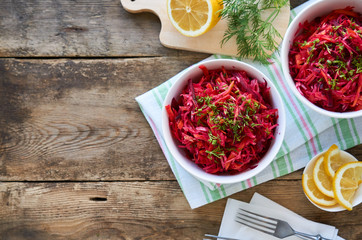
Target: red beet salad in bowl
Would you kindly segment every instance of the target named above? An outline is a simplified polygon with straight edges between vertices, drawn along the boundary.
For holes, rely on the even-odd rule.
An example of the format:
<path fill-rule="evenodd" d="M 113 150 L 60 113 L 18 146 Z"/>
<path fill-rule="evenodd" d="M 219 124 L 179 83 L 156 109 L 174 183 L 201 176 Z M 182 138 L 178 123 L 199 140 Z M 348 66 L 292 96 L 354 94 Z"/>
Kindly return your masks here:
<path fill-rule="evenodd" d="M 295 18 L 289 27 L 285 36 L 282 48 L 282 61 L 284 74 L 288 83 L 292 90 L 299 99 L 308 106 L 320 113 L 333 117 L 346 118 L 362 116 L 362 13 L 362 1 L 353 1 L 349 0 L 343 1 L 330 0 L 326 1 L 319 1 L 307 8 Z"/>
<path fill-rule="evenodd" d="M 241 181 L 250 178 L 266 167 L 273 159 L 277 153 L 283 140 L 285 124 L 285 115 L 281 99 L 273 84 L 264 75 L 254 68 L 244 63 L 233 60 L 221 60 L 211 60 L 191 67 L 181 76 L 171 88 L 166 98 L 163 111 L 163 132 L 166 144 L 172 155 L 180 165 L 197 178 L 216 183 L 231 183 Z"/>

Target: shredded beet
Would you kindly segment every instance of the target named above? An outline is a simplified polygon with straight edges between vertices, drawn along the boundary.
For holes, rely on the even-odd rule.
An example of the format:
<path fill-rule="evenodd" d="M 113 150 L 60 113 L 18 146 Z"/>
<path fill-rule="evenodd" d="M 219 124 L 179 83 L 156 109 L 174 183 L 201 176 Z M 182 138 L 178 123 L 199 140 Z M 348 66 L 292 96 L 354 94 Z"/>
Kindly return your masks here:
<path fill-rule="evenodd" d="M 209 71 L 205 66 L 200 66 L 204 74 L 198 82 L 194 82 L 190 79 L 187 86 L 182 92 L 178 100 L 174 99 L 171 104 L 165 107 L 168 113 L 171 131 L 174 137 L 180 142 L 179 147 L 184 148 L 189 158 L 208 173 L 219 174 L 235 174 L 250 168 L 254 168 L 269 148 L 271 141 L 274 137 L 274 131 L 277 124 L 278 110 L 272 108 L 269 102 L 270 89 L 266 81 L 262 82 L 250 78 L 245 71 L 227 70 L 223 68 Z"/>
<path fill-rule="evenodd" d="M 295 82 L 297 90 L 312 103 L 326 110 L 337 112 L 342 112 L 357 111 L 362 109 L 362 97 L 361 93 L 362 83 L 362 15 L 353 11 L 353 7 L 346 7 L 348 8 L 335 10 L 325 16 L 317 18 L 310 22 L 306 22 L 300 25 L 300 30 L 294 40 L 289 53 L 289 63 L 290 73 Z"/>

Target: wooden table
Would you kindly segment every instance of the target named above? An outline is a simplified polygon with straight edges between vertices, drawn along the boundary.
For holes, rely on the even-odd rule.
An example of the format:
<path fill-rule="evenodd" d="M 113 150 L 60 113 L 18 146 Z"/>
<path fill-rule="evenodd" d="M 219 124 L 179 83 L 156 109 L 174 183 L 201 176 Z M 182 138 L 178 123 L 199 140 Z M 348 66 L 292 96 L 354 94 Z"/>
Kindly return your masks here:
<path fill-rule="evenodd" d="M 183 69 L 209 56 L 205 54 L 168 49 L 160 44 L 158 38 L 160 23 L 157 17 L 149 13 L 131 14 L 124 11 L 118 0 L 66 0 L 18 1 L 2 0 L 0 4 L 0 204 L 0 239 L 184 239 L 201 239 L 204 233 L 217 234 L 225 205 L 225 199 L 191 210 L 149 126 L 134 99 L 138 96 L 165 81 Z M 351 212 L 329 213 L 321 211 L 308 202 L 301 189 L 301 170 L 289 175 L 262 184 L 230 196 L 238 200 L 249 201 L 254 192 L 258 192 L 309 219 L 333 225 L 340 229 L 340 236 L 350 240 L 362 239 L 362 206 L 357 207 Z M 362 144 L 348 150 L 362 160 Z M 305 1 L 291 0 L 290 4 L 294 7 Z"/>

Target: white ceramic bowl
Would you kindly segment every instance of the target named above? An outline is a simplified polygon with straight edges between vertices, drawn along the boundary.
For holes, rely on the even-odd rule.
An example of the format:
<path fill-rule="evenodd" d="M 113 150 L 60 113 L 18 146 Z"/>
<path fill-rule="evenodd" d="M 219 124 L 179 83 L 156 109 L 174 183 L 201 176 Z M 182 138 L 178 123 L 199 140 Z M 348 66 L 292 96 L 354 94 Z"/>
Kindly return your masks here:
<path fill-rule="evenodd" d="M 335 212 L 344 211 L 347 210 L 338 204 L 334 206 L 326 207 L 327 206 L 322 206 L 315 204 L 305 193 L 305 195 L 310 202 L 315 206 L 321 209 L 322 210 L 330 212 Z M 310 160 L 304 169 L 303 173 L 309 173 L 313 172 L 313 170 L 315 163 L 319 157 L 325 153 L 326 152 L 323 152 L 318 154 Z M 352 205 L 354 207 L 358 205 L 362 202 L 362 185 L 360 185 L 355 195 Z M 345 151 L 341 150 L 340 153 L 341 153 L 341 157 L 348 160 L 349 161 L 358 161 L 354 156 L 349 153 Z"/>
<path fill-rule="evenodd" d="M 215 60 L 209 60 L 192 66 L 186 70 L 172 86 L 169 91 L 164 102 L 162 114 L 162 125 L 163 135 L 167 146 L 172 155 L 181 166 L 188 172 L 196 178 L 210 182 L 224 184 L 236 183 L 250 178 L 256 175 L 269 165 L 278 152 L 282 143 L 284 135 L 286 122 L 286 118 L 282 100 L 273 83 L 263 74 L 255 68 L 245 63 L 239 61 L 226 59 L 217 59 Z M 254 169 L 250 169 L 235 175 L 219 175 L 211 174 L 206 172 L 185 156 L 183 150 L 178 147 L 176 141 L 173 137 L 169 125 L 169 119 L 165 107 L 166 105 L 170 105 L 173 98 L 178 98 L 190 78 L 196 81 L 200 79 L 203 73 L 199 66 L 202 65 L 209 69 L 218 69 L 223 66 L 228 70 L 244 70 L 248 73 L 250 77 L 263 81 L 266 80 L 269 88 L 270 86 L 271 103 L 273 108 L 277 108 L 279 117 L 277 122 L 279 125 L 275 130 L 275 136 L 267 152 Z"/>
<path fill-rule="evenodd" d="M 288 56 L 290 47 L 292 43 L 299 28 L 299 24 L 307 21 L 311 21 L 317 17 L 325 15 L 331 12 L 332 10 L 344 8 L 348 6 L 353 6 L 355 11 L 362 13 L 362 0 L 321 0 L 312 4 L 299 13 L 294 19 L 289 26 L 284 37 L 282 45 L 281 56 L 283 71 L 286 81 L 296 97 L 304 104 L 313 110 L 319 113 L 330 117 L 341 118 L 352 118 L 362 116 L 362 110 L 351 112 L 335 112 L 329 111 L 315 105 L 299 93 L 295 85 L 294 81 L 290 75 L 289 71 Z"/>

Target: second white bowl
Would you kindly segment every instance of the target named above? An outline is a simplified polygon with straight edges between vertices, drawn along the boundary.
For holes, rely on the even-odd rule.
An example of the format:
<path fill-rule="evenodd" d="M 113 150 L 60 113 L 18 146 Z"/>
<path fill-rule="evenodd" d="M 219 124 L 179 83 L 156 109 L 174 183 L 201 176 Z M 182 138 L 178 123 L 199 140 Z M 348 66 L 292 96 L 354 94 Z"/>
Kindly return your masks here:
<path fill-rule="evenodd" d="M 362 110 L 350 112 L 335 112 L 329 111 L 315 105 L 306 98 L 300 94 L 295 85 L 294 81 L 290 75 L 289 66 L 289 51 L 300 25 L 306 21 L 311 22 L 316 18 L 327 14 L 336 9 L 341 9 L 350 6 L 354 7 L 354 11 L 362 13 L 362 0 L 322 0 L 314 3 L 307 7 L 298 14 L 291 23 L 288 28 L 284 37 L 282 45 L 281 54 L 281 59 L 284 76 L 287 83 L 294 94 L 301 102 L 313 110 L 319 113 L 330 117 L 341 118 L 352 118 L 362 116 Z"/>

